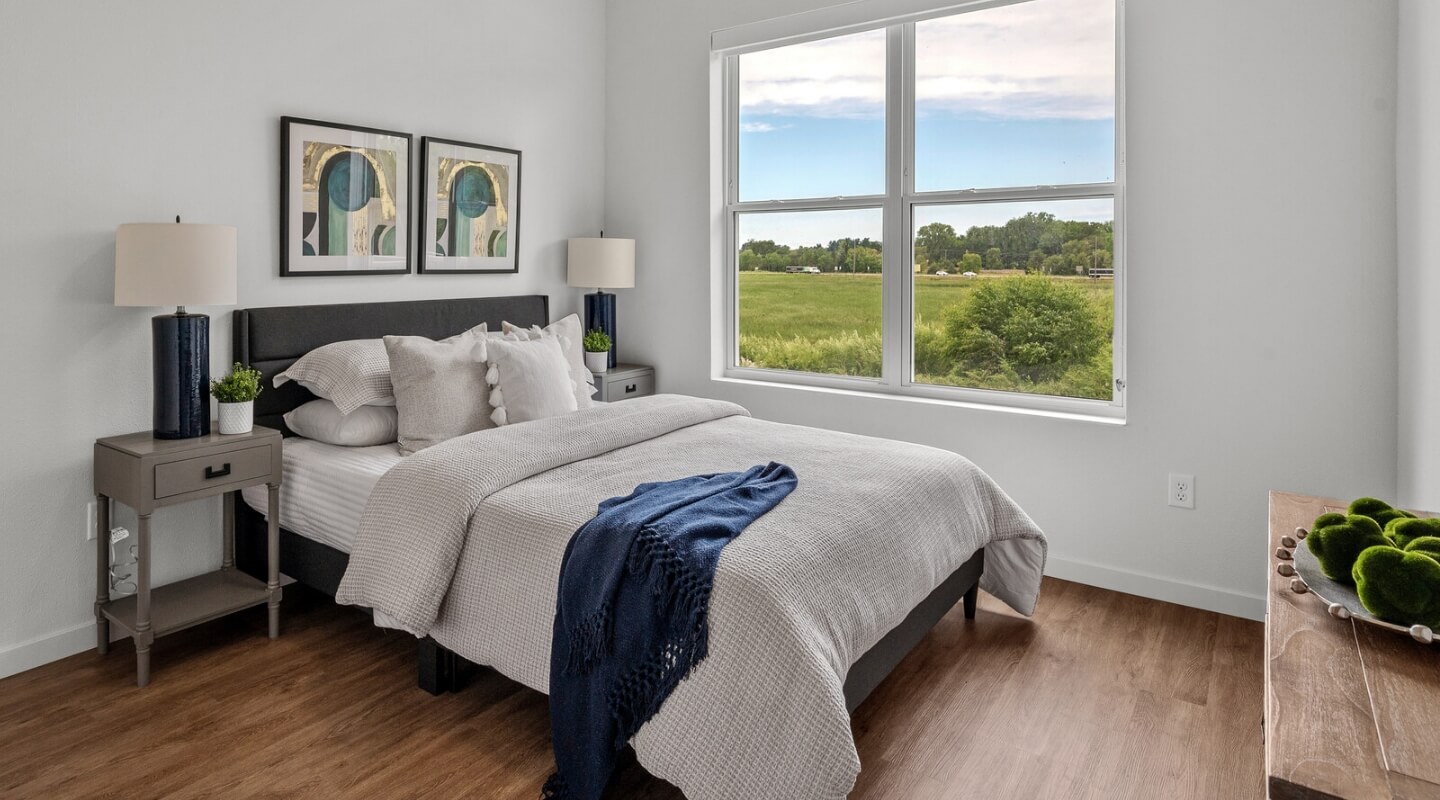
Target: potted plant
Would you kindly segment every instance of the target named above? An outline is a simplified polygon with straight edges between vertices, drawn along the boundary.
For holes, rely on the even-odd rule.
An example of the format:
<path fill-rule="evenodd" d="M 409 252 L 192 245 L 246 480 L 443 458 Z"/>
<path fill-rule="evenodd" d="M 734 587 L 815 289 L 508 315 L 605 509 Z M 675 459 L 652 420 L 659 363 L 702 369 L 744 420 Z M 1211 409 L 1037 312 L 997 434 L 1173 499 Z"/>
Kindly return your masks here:
<path fill-rule="evenodd" d="M 228 435 L 249 433 L 253 427 L 253 402 L 262 389 L 260 372 L 236 362 L 227 376 L 210 382 L 210 391 L 218 402 L 219 432 L 223 435 Z"/>
<path fill-rule="evenodd" d="M 584 358 L 586 367 L 593 373 L 600 374 L 608 371 L 609 354 L 612 344 L 610 336 L 603 331 L 597 329 L 593 329 L 586 332 L 583 339 Z"/>

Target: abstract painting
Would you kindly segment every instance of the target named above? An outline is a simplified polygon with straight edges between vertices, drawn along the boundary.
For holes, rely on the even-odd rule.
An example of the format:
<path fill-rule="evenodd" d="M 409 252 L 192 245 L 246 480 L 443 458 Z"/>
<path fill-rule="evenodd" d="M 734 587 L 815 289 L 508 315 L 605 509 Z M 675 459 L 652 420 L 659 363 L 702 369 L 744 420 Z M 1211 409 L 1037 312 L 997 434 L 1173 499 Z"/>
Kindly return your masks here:
<path fill-rule="evenodd" d="M 411 134 L 286 117 L 282 121 L 281 275 L 407 274 L 410 270 L 409 204 Z"/>
<path fill-rule="evenodd" d="M 419 255 L 419 273 L 512 273 L 518 271 L 517 255 L 521 156 L 520 151 L 428 137 L 422 137 L 422 196 Z"/>

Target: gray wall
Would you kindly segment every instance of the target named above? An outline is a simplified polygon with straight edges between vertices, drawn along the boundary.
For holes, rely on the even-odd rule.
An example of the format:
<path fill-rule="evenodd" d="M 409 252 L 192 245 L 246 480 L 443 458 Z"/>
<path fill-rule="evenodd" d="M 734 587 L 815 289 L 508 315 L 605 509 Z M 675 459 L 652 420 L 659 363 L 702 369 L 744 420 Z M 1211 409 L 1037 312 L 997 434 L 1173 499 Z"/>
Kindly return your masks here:
<path fill-rule="evenodd" d="M 0 669 L 0 676 L 92 646 L 93 546 L 83 540 L 93 438 L 150 427 L 150 315 L 165 311 L 112 307 L 114 230 L 117 223 L 173 219 L 230 224 L 239 228 L 240 304 L 245 306 L 549 292 L 556 314 L 575 310 L 579 294 L 564 288 L 564 239 L 597 232 L 603 217 L 604 3 L 567 0 L 437 0 L 411 5 L 362 0 L 299 2 L 268 0 L 221 4 L 165 0 L 0 3 L 0 176 L 0 245 L 6 271 L 0 309 L 9 340 L 2 357 L 7 386 L 0 396 L 6 453 L 0 463 Z M 524 152 L 519 275 L 278 278 L 278 117 L 286 114 L 407 131 L 448 138 L 519 148 Z M 162 510 L 156 517 L 155 580 L 166 582 L 219 566 L 218 501 Z M 229 364 L 229 309 L 210 309 L 214 370 Z"/>
<path fill-rule="evenodd" d="M 1416 507 L 1440 510 L 1440 411 L 1436 411 L 1440 390 L 1440 5 L 1431 0 L 1400 0 L 1397 181 L 1399 250 L 1399 438 L 1399 494 L 1403 502 Z"/>
<path fill-rule="evenodd" d="M 1395 236 L 1395 2 L 1340 0 L 1130 0 L 1128 17 L 1129 257 L 1129 423 L 1123 427 L 831 392 L 713 380 L 709 332 L 696 321 L 715 318 L 710 257 L 710 30 L 827 5 L 821 0 L 733 0 L 727 3 L 609 0 L 606 229 L 638 240 L 637 288 L 618 298 L 631 356 L 657 364 L 661 389 L 734 399 L 763 417 L 919 442 L 961 452 L 993 474 L 1051 537 L 1051 573 L 1122 590 L 1250 616 L 1260 615 L 1266 567 L 1266 491 L 1284 489 L 1345 496 L 1395 493 L 1396 279 Z M 1164 503 L 1167 471 L 1196 474 L 1196 510 L 1173 510 Z"/>

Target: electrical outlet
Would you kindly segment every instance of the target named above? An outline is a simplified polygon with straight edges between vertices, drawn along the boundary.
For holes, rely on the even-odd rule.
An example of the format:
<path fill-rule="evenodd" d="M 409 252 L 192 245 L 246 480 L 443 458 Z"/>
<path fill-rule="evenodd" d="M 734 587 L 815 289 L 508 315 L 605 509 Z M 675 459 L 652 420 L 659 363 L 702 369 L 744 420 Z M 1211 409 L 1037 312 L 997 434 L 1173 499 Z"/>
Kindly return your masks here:
<path fill-rule="evenodd" d="M 1170 473 L 1169 476 L 1167 496 L 1168 505 L 1179 508 L 1194 509 L 1195 505 L 1195 480 L 1193 475 Z"/>
<path fill-rule="evenodd" d="M 85 530 L 85 541 L 93 541 L 95 537 L 96 525 L 96 514 L 97 512 L 96 501 L 92 499 L 88 501 L 86 506 L 87 518 Z"/>

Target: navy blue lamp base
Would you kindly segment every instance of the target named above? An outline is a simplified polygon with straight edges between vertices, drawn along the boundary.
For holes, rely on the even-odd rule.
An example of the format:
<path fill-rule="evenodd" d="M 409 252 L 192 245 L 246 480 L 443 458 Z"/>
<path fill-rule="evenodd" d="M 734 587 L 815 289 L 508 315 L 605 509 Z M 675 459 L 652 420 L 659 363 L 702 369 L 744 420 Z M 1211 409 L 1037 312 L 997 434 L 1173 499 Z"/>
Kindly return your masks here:
<path fill-rule="evenodd" d="M 210 426 L 208 316 L 200 314 L 177 314 L 152 316 L 153 356 L 153 399 L 154 405 L 153 436 L 160 439 L 185 439 L 208 435 Z"/>
<path fill-rule="evenodd" d="M 611 346 L 608 356 L 608 366 L 612 368 L 616 366 L 616 296 L 598 290 L 594 293 L 585 295 L 585 331 L 598 329 L 605 332 L 611 338 Z"/>

